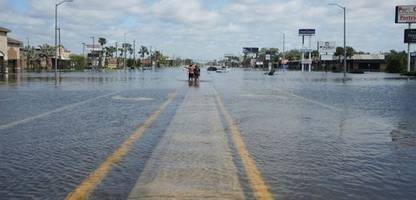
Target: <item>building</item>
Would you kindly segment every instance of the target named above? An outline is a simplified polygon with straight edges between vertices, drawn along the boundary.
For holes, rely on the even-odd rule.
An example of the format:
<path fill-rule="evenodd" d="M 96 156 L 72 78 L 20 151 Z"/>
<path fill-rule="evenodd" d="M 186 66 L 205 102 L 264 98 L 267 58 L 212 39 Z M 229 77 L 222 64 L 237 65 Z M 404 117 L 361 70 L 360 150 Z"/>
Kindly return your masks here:
<path fill-rule="evenodd" d="M 58 50 L 58 54 L 59 60 L 69 61 L 70 59 L 71 53 L 70 51 L 66 49 L 61 45 L 62 46 L 59 46 Z"/>
<path fill-rule="evenodd" d="M 348 62 L 349 66 L 352 66 L 352 70 L 355 71 L 359 70 L 362 71 L 370 71 L 383 72 L 385 71 L 387 66 L 385 60 L 385 55 L 381 54 L 354 54 L 351 59 L 348 59 Z"/>
<path fill-rule="evenodd" d="M 0 27 L 0 65 L 1 73 L 8 73 L 9 71 L 16 72 L 20 71 L 21 70 L 20 63 L 20 49 L 22 46 L 22 42 L 12 38 L 10 38 L 7 34 L 12 31 L 8 29 L 3 27 Z"/>

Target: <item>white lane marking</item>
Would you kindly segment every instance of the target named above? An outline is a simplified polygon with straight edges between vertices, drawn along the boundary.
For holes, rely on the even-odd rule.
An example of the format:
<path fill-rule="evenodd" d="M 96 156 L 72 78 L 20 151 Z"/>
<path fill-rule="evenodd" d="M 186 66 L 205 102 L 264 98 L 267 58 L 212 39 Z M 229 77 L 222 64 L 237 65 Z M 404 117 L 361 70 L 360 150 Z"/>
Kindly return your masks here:
<path fill-rule="evenodd" d="M 149 101 L 154 100 L 153 98 L 145 97 L 125 97 L 118 95 L 110 97 L 115 100 L 119 100 L 132 101 Z"/>
<path fill-rule="evenodd" d="M 119 92 L 113 92 L 111 93 L 99 96 L 92 98 L 79 102 L 61 107 L 47 112 L 43 113 L 30 117 L 12 122 L 6 124 L 0 125 L 0 130 L 9 128 L 20 124 L 29 122 L 46 116 L 52 114 L 64 111 L 65 110 L 81 105 L 95 100 L 113 95 Z"/>
<path fill-rule="evenodd" d="M 340 108 L 333 106 L 317 101 L 311 99 L 298 95 L 294 94 L 294 93 L 277 88 L 275 88 L 276 90 L 280 92 L 291 96 L 296 97 L 305 101 L 308 102 L 318 105 L 325 108 L 339 112 L 343 111 Z M 392 131 L 396 131 L 409 134 L 413 134 L 413 132 L 396 127 L 395 127 L 392 125 L 373 119 L 367 119 L 369 118 L 365 119 L 365 120 L 371 123 L 387 128 L 392 129 Z"/>
<path fill-rule="evenodd" d="M 241 96 L 239 97 L 255 98 L 261 97 L 266 98 L 274 98 L 283 99 L 287 99 L 287 97 L 283 96 L 272 95 L 260 94 L 242 94 L 238 96 Z"/>

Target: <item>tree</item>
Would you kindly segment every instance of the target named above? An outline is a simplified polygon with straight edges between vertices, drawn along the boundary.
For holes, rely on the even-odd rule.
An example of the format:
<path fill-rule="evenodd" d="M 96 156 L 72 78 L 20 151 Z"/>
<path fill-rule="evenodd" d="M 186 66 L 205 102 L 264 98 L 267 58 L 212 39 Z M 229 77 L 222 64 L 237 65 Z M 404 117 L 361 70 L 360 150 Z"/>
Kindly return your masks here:
<path fill-rule="evenodd" d="M 347 46 L 346 49 L 346 54 L 347 58 L 351 58 L 355 53 L 355 50 L 351 47 Z M 342 47 L 336 47 L 336 51 L 334 55 L 337 56 L 343 56 L 344 54 L 344 48 Z"/>
<path fill-rule="evenodd" d="M 76 68 L 74 69 L 84 69 L 87 65 L 87 61 L 85 57 L 81 55 L 77 55 L 74 54 L 70 55 L 71 65 L 72 65 Z"/>
<path fill-rule="evenodd" d="M 351 47 L 347 46 L 346 49 L 346 54 L 348 58 L 350 58 L 355 54 L 355 50 Z"/>
<path fill-rule="evenodd" d="M 54 47 L 47 44 L 43 44 L 39 46 L 40 50 L 39 58 L 41 59 L 41 63 L 44 62 L 46 66 L 52 66 L 52 60 L 51 58 L 55 57 L 55 53 L 56 51 Z"/>
<path fill-rule="evenodd" d="M 404 72 L 406 68 L 407 62 L 407 55 L 405 51 L 398 52 L 394 50 L 392 50 L 387 54 L 386 58 L 387 68 L 386 66 L 386 71 L 390 73 L 397 73 Z"/>
<path fill-rule="evenodd" d="M 25 52 L 24 56 L 26 57 L 27 61 L 27 63 L 26 64 L 28 69 L 31 69 L 33 65 L 33 61 L 37 59 L 38 59 L 38 55 L 35 51 L 35 47 L 33 46 L 25 46 L 25 49 L 24 47 Z"/>
<path fill-rule="evenodd" d="M 149 53 L 148 48 L 144 46 L 141 46 L 139 52 L 138 52 L 141 56 L 142 60 L 145 56 L 146 55 L 150 54 Z"/>
<path fill-rule="evenodd" d="M 298 50 L 291 50 L 287 52 L 286 53 L 285 58 L 289 60 L 289 61 L 300 60 L 301 58 L 301 52 Z"/>
<path fill-rule="evenodd" d="M 98 43 L 102 46 L 104 46 L 107 42 L 105 38 L 100 37 L 99 39 L 98 37 Z"/>
<path fill-rule="evenodd" d="M 114 57 L 114 53 L 115 53 L 117 49 L 115 48 L 117 47 L 111 46 L 103 48 L 105 49 L 105 53 L 106 57 L 112 58 Z"/>
<path fill-rule="evenodd" d="M 311 53 L 311 57 L 314 58 L 319 58 L 319 52 L 317 50 L 313 50 Z"/>
<path fill-rule="evenodd" d="M 99 55 L 99 66 L 102 67 L 102 58 L 104 54 L 104 46 L 106 43 L 106 39 L 101 37 L 98 39 L 98 43 L 101 45 L 102 49 L 102 50 Z"/>

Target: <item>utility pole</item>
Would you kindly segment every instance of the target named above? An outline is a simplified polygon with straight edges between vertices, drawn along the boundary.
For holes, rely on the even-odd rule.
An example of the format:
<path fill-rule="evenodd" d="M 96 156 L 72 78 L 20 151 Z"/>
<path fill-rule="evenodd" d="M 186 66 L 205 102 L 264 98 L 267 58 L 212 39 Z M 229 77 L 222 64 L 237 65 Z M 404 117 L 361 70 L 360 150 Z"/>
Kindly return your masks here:
<path fill-rule="evenodd" d="M 407 63 L 407 72 L 410 72 L 411 68 L 410 70 L 410 62 L 411 64 L 410 60 L 411 62 L 410 47 L 410 42 L 409 41 L 408 46 L 407 53 L 408 51 Z M 411 23 L 408 23 L 408 29 L 411 29 Z"/>
<path fill-rule="evenodd" d="M 283 36 L 283 48 L 282 52 L 283 56 L 282 54 L 283 57 L 283 60 L 285 60 L 285 34 L 286 33 L 282 32 Z"/>
<path fill-rule="evenodd" d="M 136 47 L 135 43 L 136 45 L 135 40 L 133 40 L 133 54 L 134 52 L 133 57 L 134 63 L 133 61 L 134 64 L 133 65 L 137 64 L 136 63 Z"/>
<path fill-rule="evenodd" d="M 126 34 L 128 33 L 124 33 L 124 39 L 123 50 L 124 52 L 123 65 L 124 70 L 126 70 L 126 45 L 127 47 L 126 42 Z"/>
<path fill-rule="evenodd" d="M 91 57 L 93 68 L 95 64 L 94 50 L 95 52 L 95 37 L 93 36 L 89 37 L 92 38 L 93 45 L 92 46 Z"/>
<path fill-rule="evenodd" d="M 82 52 L 82 56 L 85 57 L 85 46 L 86 44 L 84 42 L 80 44 L 84 45 L 83 46 Z"/>
<path fill-rule="evenodd" d="M 56 54 L 58 54 L 57 50 L 58 52 L 57 41 L 57 31 L 58 27 L 57 22 L 57 14 L 58 14 L 57 12 L 59 4 L 56 4 L 55 7 L 55 64 L 54 68 L 55 76 L 55 80 L 56 82 L 58 78 L 57 73 L 57 66 L 58 64 L 57 59 L 58 55 Z"/>
<path fill-rule="evenodd" d="M 58 59 L 59 58 L 58 62 L 59 64 L 59 60 L 61 59 L 61 30 L 62 29 L 58 28 L 58 57 L 59 55 Z"/>
<path fill-rule="evenodd" d="M 27 39 L 27 53 L 26 51 L 27 55 L 27 59 L 26 66 L 27 64 L 26 68 L 28 69 L 30 64 L 30 54 L 29 56 L 30 52 L 30 41 L 28 36 Z"/>
<path fill-rule="evenodd" d="M 342 7 L 344 12 L 344 77 L 346 77 L 347 63 L 347 59 L 346 55 L 347 57 L 346 50 L 347 52 L 346 45 L 346 7 Z"/>
<path fill-rule="evenodd" d="M 150 46 L 150 52 L 149 50 L 150 54 L 150 61 L 151 63 L 150 64 L 153 70 L 153 61 L 152 50 L 152 46 Z"/>
<path fill-rule="evenodd" d="M 115 43 L 116 49 L 116 67 L 118 68 L 119 67 L 118 56 L 118 42 Z"/>
<path fill-rule="evenodd" d="M 58 24 L 57 20 L 58 10 L 58 6 L 66 2 L 73 2 L 73 0 L 64 0 L 60 2 L 55 4 L 55 35 L 55 71 L 55 81 L 59 80 L 58 79 L 57 72 L 58 68 L 58 64 L 57 60 L 58 54 L 57 37 Z"/>
<path fill-rule="evenodd" d="M 346 51 L 346 7 L 335 3 L 330 3 L 327 5 L 331 5 L 336 6 L 342 9 L 344 13 L 344 24 L 343 28 L 344 28 L 343 34 L 344 40 L 343 38 L 344 42 L 343 40 L 344 46 L 344 60 L 343 58 L 344 62 L 344 77 L 346 77 L 347 62 Z"/>

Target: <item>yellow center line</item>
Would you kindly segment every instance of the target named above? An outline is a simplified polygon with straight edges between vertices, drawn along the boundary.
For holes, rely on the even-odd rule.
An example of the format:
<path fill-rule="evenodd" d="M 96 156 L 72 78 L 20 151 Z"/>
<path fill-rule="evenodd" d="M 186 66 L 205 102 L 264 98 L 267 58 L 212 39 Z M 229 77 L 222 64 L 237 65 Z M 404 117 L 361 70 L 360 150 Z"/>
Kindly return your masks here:
<path fill-rule="evenodd" d="M 94 171 L 73 191 L 67 195 L 66 200 L 80 200 L 87 199 L 90 192 L 94 189 L 96 185 L 100 183 L 102 179 L 106 176 L 109 171 L 114 164 L 121 160 L 121 159 L 128 151 L 130 146 L 139 139 L 146 129 L 151 126 L 156 119 L 167 106 L 176 97 L 177 93 L 176 92 L 168 96 L 170 97 L 159 107 L 157 111 L 153 112 L 145 121 L 144 123 L 140 125 L 126 141 L 114 152 Z"/>
<path fill-rule="evenodd" d="M 217 101 L 222 112 L 228 125 L 233 142 L 240 157 L 250 184 L 252 190 L 256 199 L 263 200 L 269 200 L 273 199 L 272 193 L 270 193 L 266 184 L 262 177 L 261 172 L 257 168 L 253 159 L 251 158 L 249 153 L 241 136 L 241 134 L 235 124 L 233 119 L 225 107 L 222 101 L 217 92 L 215 92 Z"/>

